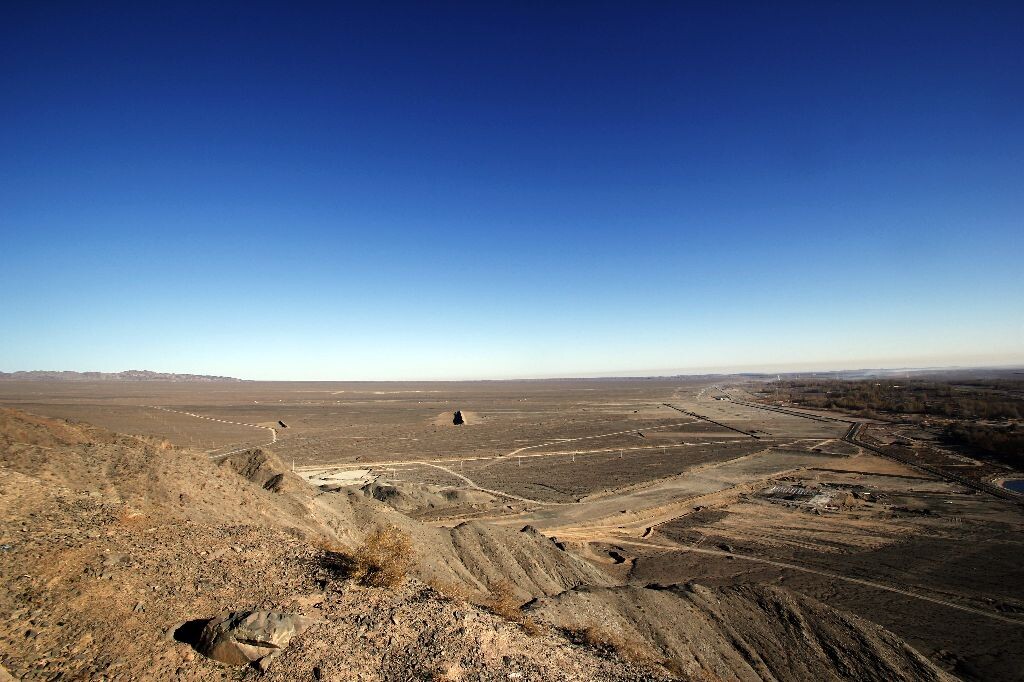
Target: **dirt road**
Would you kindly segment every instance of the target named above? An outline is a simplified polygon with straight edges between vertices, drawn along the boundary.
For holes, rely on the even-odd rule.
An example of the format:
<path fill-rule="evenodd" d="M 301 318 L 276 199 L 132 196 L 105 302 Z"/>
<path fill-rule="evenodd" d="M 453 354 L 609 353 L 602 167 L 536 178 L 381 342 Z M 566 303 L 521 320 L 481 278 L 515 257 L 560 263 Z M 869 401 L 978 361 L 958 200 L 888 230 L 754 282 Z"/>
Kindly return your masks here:
<path fill-rule="evenodd" d="M 265 443 L 257 444 L 248 444 L 240 447 L 236 447 L 227 452 L 212 454 L 215 450 L 210 453 L 211 459 L 220 459 L 254 447 L 267 447 L 277 442 L 277 432 L 275 428 L 248 423 L 237 422 L 201 415 L 195 413 L 182 411 L 160 406 L 146 406 L 152 409 L 184 415 L 199 419 L 226 424 L 236 425 L 268 430 L 271 434 L 271 440 Z"/>

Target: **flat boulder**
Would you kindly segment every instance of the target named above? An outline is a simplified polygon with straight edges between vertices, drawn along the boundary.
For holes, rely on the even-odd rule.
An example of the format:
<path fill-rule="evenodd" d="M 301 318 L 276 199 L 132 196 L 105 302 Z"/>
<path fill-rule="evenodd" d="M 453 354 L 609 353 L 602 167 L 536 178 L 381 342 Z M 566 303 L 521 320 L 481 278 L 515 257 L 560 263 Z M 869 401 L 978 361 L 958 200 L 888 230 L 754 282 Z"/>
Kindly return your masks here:
<path fill-rule="evenodd" d="M 282 651 L 294 637 L 300 634 L 317 621 L 306 616 L 276 611 L 240 611 L 223 614 L 212 619 L 206 623 L 199 635 L 196 650 L 210 658 L 231 665 L 239 666 L 253 664 L 265 671 L 270 661 Z"/>

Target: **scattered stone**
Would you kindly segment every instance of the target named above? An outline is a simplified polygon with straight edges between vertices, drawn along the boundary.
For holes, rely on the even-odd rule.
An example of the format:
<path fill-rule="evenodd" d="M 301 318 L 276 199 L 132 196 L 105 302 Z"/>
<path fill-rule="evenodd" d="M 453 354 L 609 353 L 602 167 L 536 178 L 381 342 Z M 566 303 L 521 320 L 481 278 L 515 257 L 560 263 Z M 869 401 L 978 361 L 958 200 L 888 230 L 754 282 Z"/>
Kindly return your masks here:
<path fill-rule="evenodd" d="M 229 551 L 227 547 L 221 547 L 211 552 L 206 558 L 207 561 L 212 561 L 220 558 L 226 554 Z"/>
<path fill-rule="evenodd" d="M 290 600 L 289 608 L 294 611 L 302 611 L 311 608 L 317 608 L 321 606 L 327 596 L 322 592 L 316 592 L 310 594 L 293 596 Z"/>
<path fill-rule="evenodd" d="M 112 568 L 124 562 L 127 558 L 126 554 L 118 553 L 109 553 L 104 559 L 102 563 L 104 568 Z"/>

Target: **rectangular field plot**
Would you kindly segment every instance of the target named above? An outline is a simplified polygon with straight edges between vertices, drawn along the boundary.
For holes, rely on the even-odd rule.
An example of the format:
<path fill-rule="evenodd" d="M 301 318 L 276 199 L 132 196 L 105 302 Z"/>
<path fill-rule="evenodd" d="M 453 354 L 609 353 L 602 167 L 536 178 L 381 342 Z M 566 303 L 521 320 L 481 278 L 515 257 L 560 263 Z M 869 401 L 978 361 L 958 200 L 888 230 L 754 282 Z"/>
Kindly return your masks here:
<path fill-rule="evenodd" d="M 470 422 L 460 427 L 451 426 L 449 414 L 407 408 L 401 420 L 383 416 L 374 420 L 358 421 L 350 414 L 326 407 L 312 417 L 280 409 L 275 412 L 289 427 L 278 432 L 279 442 L 274 449 L 282 456 L 309 465 L 350 461 L 362 463 L 424 459 L 504 456 L 522 448 L 524 455 L 547 452 L 643 447 L 653 443 L 668 445 L 699 440 L 741 437 L 725 429 L 710 435 L 707 423 L 692 435 L 686 418 L 639 421 L 623 416 L 618 417 L 587 415 L 568 418 L 546 417 L 509 411 L 497 414 L 486 412 L 470 416 Z M 662 430 L 673 432 L 671 436 L 661 436 Z M 220 409 L 219 414 L 230 415 L 228 411 Z"/>
<path fill-rule="evenodd" d="M 486 462 L 466 462 L 463 474 L 481 486 L 544 502 L 572 502 L 595 493 L 622 488 L 680 474 L 697 466 L 741 457 L 763 449 L 764 443 L 751 440 L 746 442 L 669 447 L 645 450 L 623 451 L 621 459 L 618 452 L 577 455 L 574 463 L 572 455 L 558 455 L 539 457 L 524 457 L 520 459 L 514 456 Z"/>

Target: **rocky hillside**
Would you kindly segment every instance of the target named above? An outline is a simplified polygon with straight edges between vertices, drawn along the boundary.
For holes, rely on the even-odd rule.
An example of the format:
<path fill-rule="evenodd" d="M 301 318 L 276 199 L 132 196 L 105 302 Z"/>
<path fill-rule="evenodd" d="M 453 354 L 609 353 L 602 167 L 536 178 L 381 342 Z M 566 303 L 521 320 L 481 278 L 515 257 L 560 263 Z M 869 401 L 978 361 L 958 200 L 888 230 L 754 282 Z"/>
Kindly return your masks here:
<path fill-rule="evenodd" d="M 358 487 L 330 492 L 312 487 L 290 473 L 270 451 L 251 450 L 214 463 L 201 454 L 81 425 L 0 409 L 0 666 L 22 679 L 242 679 L 260 671 L 272 680 L 644 680 L 677 679 L 803 680 L 820 679 L 942 679 L 942 674 L 888 631 L 783 590 L 710 590 L 697 586 L 652 589 L 617 584 L 598 567 L 528 527 L 517 531 L 474 522 L 448 529 L 422 525 Z M 409 538 L 410 577 L 390 587 L 366 587 L 340 569 L 337 557 L 359 557 L 359 544 L 383 528 Z"/>
<path fill-rule="evenodd" d="M 681 674 L 698 679 L 731 679 L 755 682 L 763 680 L 852 680 L 886 682 L 920 682 L 952 679 L 890 632 L 878 626 L 787 590 L 757 585 L 715 588 L 691 584 L 662 587 L 621 586 L 608 588 L 579 587 L 532 603 L 527 610 L 540 618 L 571 629 L 590 630 L 593 638 L 616 642 L 632 642 L 656 660 L 669 659 Z"/>
<path fill-rule="evenodd" d="M 277 457 L 263 450 L 255 449 L 228 457 L 220 466 L 233 471 L 271 494 L 264 494 L 268 501 L 288 516 L 297 527 L 303 527 L 311 518 L 316 520 L 311 532 L 335 540 L 345 546 L 354 546 L 375 528 L 396 527 L 409 536 L 417 559 L 412 572 L 422 580 L 481 595 L 488 594 L 494 586 L 504 583 L 521 602 L 537 597 L 554 595 L 580 585 L 611 585 L 610 579 L 594 566 L 572 553 L 561 549 L 550 539 L 530 528 L 521 531 L 475 522 L 467 522 L 450 529 L 429 526 L 417 522 L 358 488 L 350 488 L 332 492 L 319 491 L 291 473 Z"/>
<path fill-rule="evenodd" d="M 273 482 L 276 457 L 249 453 L 239 472 L 238 461 L 217 466 L 202 456 L 79 425 L 2 410 L 0 420 L 0 665 L 18 679 L 206 679 L 245 677 L 245 671 L 201 656 L 191 644 L 190 625 L 230 612 L 255 610 L 304 615 L 315 622 L 283 650 L 266 672 L 268 679 L 393 680 L 423 679 L 622 680 L 669 679 L 664 672 L 626 662 L 573 643 L 555 631 L 531 631 L 479 607 L 450 598 L 414 577 L 396 589 L 366 588 L 337 574 L 322 562 L 326 543 L 352 543 L 374 526 L 404 517 L 359 493 L 324 495 L 291 478 Z M 453 533 L 470 547 L 492 543 L 489 533 L 468 527 L 454 532 L 423 528 L 416 534 L 417 573 L 486 589 L 494 563 L 467 549 L 465 564 L 454 547 Z M 533 544 L 558 552 L 546 538 L 500 530 L 516 538 L 519 548 Z M 551 578 L 522 581 L 526 593 L 556 590 Z M 440 538 L 438 559 L 425 550 Z M 522 575 L 541 575 L 526 560 Z M 552 564 L 551 558 L 537 560 L 536 566 Z"/>

